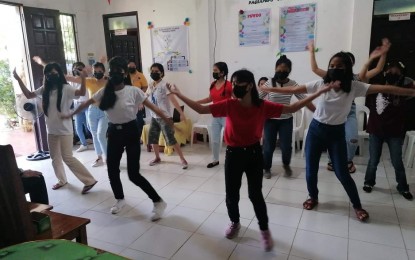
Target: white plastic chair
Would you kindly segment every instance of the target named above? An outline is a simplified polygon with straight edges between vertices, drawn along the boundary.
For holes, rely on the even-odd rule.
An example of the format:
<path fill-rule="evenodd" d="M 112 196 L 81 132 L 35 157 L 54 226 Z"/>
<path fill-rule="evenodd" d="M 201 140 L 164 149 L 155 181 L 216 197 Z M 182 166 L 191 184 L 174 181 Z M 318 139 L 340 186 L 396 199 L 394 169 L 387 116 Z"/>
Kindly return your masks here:
<path fill-rule="evenodd" d="M 202 133 L 204 142 L 206 143 L 207 139 L 206 137 L 209 133 L 212 119 L 212 116 L 209 114 L 201 114 L 199 118 L 197 122 L 196 122 L 192 125 L 191 138 L 191 148 L 193 145 L 195 129 L 199 129 L 198 133 Z"/>
<path fill-rule="evenodd" d="M 368 122 L 370 112 L 369 108 L 363 105 L 356 105 L 356 116 L 358 123 L 358 139 L 359 151 L 359 155 L 362 156 L 364 155 L 364 143 L 365 139 L 369 139 L 369 133 L 368 133 L 363 129 L 366 122 Z M 365 118 L 365 114 L 366 116 L 366 121 Z"/>
<path fill-rule="evenodd" d="M 403 147 L 404 152 L 403 153 L 405 156 L 405 160 L 404 160 L 406 168 L 411 168 L 413 167 L 414 157 L 414 153 L 415 135 L 415 131 L 407 131 L 406 134 Z"/>
<path fill-rule="evenodd" d="M 299 134 L 303 127 L 305 114 L 305 108 L 302 108 L 302 109 L 293 114 L 293 125 L 292 142 L 292 146 L 294 153 L 295 151 L 295 147 L 297 146 L 299 150 L 300 146 L 300 141 Z M 298 117 L 300 121 L 298 123 Z M 298 135 L 298 140 L 297 138 Z"/>

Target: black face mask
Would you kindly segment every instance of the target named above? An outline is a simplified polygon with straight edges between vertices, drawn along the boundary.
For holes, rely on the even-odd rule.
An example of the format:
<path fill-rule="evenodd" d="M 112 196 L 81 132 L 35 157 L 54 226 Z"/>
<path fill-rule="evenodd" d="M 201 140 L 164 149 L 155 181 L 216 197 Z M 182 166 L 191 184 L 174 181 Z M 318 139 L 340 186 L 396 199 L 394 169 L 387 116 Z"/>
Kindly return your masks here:
<path fill-rule="evenodd" d="M 391 73 L 389 72 L 390 73 L 386 73 L 385 78 L 387 82 L 387 83 L 392 84 L 396 84 L 399 80 L 401 77 L 400 75 Z"/>
<path fill-rule="evenodd" d="M 46 76 L 46 80 L 51 83 L 54 84 L 59 84 L 60 82 L 60 78 L 58 74 L 50 74 Z"/>
<path fill-rule="evenodd" d="M 233 89 L 233 93 L 236 98 L 240 98 L 241 100 L 247 93 L 247 89 L 246 91 L 247 86 L 245 85 L 234 85 Z"/>
<path fill-rule="evenodd" d="M 329 76 L 331 81 L 339 81 L 343 82 L 345 79 L 345 70 L 343 69 L 328 69 L 328 76 Z"/>
<path fill-rule="evenodd" d="M 285 71 L 278 71 L 280 72 L 275 72 L 274 79 L 281 81 L 283 81 L 287 79 L 289 74 L 289 72 Z"/>
<path fill-rule="evenodd" d="M 150 76 L 154 81 L 157 81 L 161 79 L 161 77 L 160 73 L 151 73 Z"/>
<path fill-rule="evenodd" d="M 103 78 L 104 77 L 104 73 L 100 72 L 95 72 L 94 75 L 95 78 L 99 80 Z"/>
<path fill-rule="evenodd" d="M 109 78 L 110 82 L 114 85 L 118 85 L 124 82 L 124 77 L 123 73 L 118 72 L 114 72 L 109 74 Z"/>
<path fill-rule="evenodd" d="M 130 74 L 131 73 L 132 74 L 136 72 L 136 68 L 134 67 L 129 67 L 128 69 Z"/>
<path fill-rule="evenodd" d="M 219 73 L 215 73 L 215 71 L 212 75 L 212 77 L 216 80 L 218 80 L 220 78 Z"/>

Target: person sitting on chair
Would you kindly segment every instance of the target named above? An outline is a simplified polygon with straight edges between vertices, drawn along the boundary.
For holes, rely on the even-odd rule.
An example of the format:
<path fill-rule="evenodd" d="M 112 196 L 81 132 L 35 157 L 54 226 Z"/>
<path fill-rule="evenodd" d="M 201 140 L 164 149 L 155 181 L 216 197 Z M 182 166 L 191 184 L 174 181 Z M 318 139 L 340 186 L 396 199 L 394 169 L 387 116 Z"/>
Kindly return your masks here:
<path fill-rule="evenodd" d="M 25 170 L 18 168 L 19 171 L 23 186 L 25 194 L 29 193 L 31 202 L 36 203 L 45 204 L 49 204 L 48 195 L 46 186 L 44 178 L 41 172 L 30 170 Z"/>

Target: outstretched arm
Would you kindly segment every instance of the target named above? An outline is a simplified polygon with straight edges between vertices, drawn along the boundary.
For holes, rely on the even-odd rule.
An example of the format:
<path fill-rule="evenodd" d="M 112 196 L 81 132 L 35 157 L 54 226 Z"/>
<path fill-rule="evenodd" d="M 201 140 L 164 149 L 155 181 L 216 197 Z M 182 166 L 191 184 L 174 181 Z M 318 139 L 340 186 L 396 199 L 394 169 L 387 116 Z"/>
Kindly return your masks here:
<path fill-rule="evenodd" d="M 310 62 L 312 71 L 317 75 L 321 77 L 324 77 L 327 73 L 327 71 L 320 69 L 317 64 L 315 56 L 315 49 L 314 42 L 312 41 L 310 41 L 308 45 L 308 49 L 310 53 Z"/>
<path fill-rule="evenodd" d="M 162 111 L 156 106 L 147 99 L 143 102 L 143 106 L 144 105 L 153 111 L 160 117 L 168 124 L 173 126 L 174 124 L 174 123 L 170 118 L 166 117 Z"/>
<path fill-rule="evenodd" d="M 210 108 L 209 106 L 205 106 L 200 104 L 195 101 L 188 98 L 181 93 L 175 85 L 169 85 L 168 87 L 170 91 L 174 94 L 186 104 L 191 108 L 200 114 L 209 114 L 211 113 Z"/>
<path fill-rule="evenodd" d="M 180 121 L 185 121 L 186 119 L 186 118 L 183 111 L 180 106 L 178 102 L 173 94 L 169 94 L 168 97 L 170 101 L 178 112 L 179 112 L 180 116 Z"/>
<path fill-rule="evenodd" d="M 333 88 L 339 88 L 340 83 L 337 80 L 336 82 L 332 82 L 319 89 L 318 91 L 310 95 L 303 99 L 289 105 L 284 105 L 282 112 L 283 113 L 293 113 L 299 110 L 303 107 L 310 103 L 313 100 L 322 94 L 328 91 Z"/>
<path fill-rule="evenodd" d="M 40 65 L 44 67 L 48 64 L 47 63 L 43 61 L 43 59 L 39 56 L 35 56 L 31 59 L 33 59 L 33 61 Z"/>
<path fill-rule="evenodd" d="M 16 80 L 18 83 L 23 93 L 27 99 L 35 98 L 36 96 L 36 94 L 27 89 L 27 88 L 16 71 L 16 67 L 13 71 L 13 75 Z"/>
<path fill-rule="evenodd" d="M 212 101 L 210 96 L 208 97 L 207 97 L 203 99 L 196 101 L 197 103 L 202 104 L 206 104 L 211 102 Z"/>
<path fill-rule="evenodd" d="M 76 110 L 71 113 L 66 115 L 62 115 L 61 118 L 64 119 L 70 118 L 84 110 L 86 108 L 90 106 L 90 105 L 95 103 L 95 100 L 91 98 L 90 99 L 82 103 L 78 106 Z"/>
<path fill-rule="evenodd" d="M 84 96 L 86 93 L 86 81 L 87 73 L 85 69 L 84 68 L 81 72 L 80 70 L 81 87 L 75 91 L 75 96 Z"/>
<path fill-rule="evenodd" d="M 267 93 L 272 92 L 276 93 L 289 94 L 306 94 L 307 92 L 306 86 L 304 85 L 295 85 L 297 86 L 278 87 L 274 88 L 268 87 L 261 87 L 260 90 Z"/>
<path fill-rule="evenodd" d="M 404 88 L 396 86 L 390 85 L 370 85 L 367 91 L 366 95 L 368 95 L 378 93 L 383 93 L 396 95 L 405 96 L 415 96 L 415 89 L 411 88 Z"/>

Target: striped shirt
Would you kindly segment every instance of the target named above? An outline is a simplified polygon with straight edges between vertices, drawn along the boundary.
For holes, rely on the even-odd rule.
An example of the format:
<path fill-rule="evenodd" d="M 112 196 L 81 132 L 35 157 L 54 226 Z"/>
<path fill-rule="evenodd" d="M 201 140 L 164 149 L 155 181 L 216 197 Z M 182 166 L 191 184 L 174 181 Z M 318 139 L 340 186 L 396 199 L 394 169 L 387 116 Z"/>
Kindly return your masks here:
<path fill-rule="evenodd" d="M 262 99 L 268 100 L 268 101 L 281 104 L 284 105 L 288 105 L 291 103 L 291 99 L 293 95 L 293 94 L 285 94 L 271 92 L 269 93 L 259 91 L 259 97 Z M 276 87 L 293 86 L 298 86 L 298 83 L 290 79 L 288 82 L 281 85 L 280 83 L 276 82 Z M 280 118 L 272 118 L 275 119 L 287 119 L 291 117 L 292 117 L 292 113 L 284 113 L 286 114 L 281 114 Z M 307 96 L 303 94 L 294 94 L 297 99 L 303 99 Z M 272 83 L 270 79 L 265 83 L 264 87 L 272 87 Z"/>

